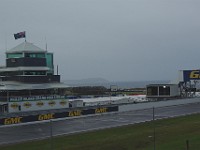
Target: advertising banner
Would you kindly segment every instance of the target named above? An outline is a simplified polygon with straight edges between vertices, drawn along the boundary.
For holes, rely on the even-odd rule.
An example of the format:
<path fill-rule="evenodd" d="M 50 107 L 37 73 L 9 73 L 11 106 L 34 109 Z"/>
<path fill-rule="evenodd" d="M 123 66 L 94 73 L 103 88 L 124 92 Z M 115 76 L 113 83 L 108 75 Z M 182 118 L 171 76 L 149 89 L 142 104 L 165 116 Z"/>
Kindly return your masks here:
<path fill-rule="evenodd" d="M 190 81 L 191 80 L 200 80 L 200 70 L 184 70 L 183 72 L 183 76 L 184 82 Z"/>
<path fill-rule="evenodd" d="M 54 113 L 47 113 L 35 115 L 21 116 L 5 118 L 1 118 L 0 121 L 0 125 L 7 125 L 23 123 L 36 121 L 40 121 L 54 119 L 70 117 L 82 116 L 83 115 L 97 114 L 109 112 L 114 112 L 119 110 L 118 106 L 112 106 L 110 107 L 101 107 L 89 109 L 80 109 L 69 111 L 60 112 Z"/>

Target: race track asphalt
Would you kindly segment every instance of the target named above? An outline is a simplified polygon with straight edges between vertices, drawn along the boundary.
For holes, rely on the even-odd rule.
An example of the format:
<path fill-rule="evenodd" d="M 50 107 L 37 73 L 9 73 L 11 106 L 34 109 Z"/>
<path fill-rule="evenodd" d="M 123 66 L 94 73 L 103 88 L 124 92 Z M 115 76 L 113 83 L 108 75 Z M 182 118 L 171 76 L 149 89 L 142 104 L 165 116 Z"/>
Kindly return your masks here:
<path fill-rule="evenodd" d="M 63 120 L 51 121 L 39 123 L 35 123 L 19 125 L 9 126 L 4 126 L 0 127 L 0 145 L 5 144 L 15 143 L 25 141 L 37 139 L 49 138 L 52 134 L 54 136 L 67 134 L 71 134 L 79 132 L 84 132 L 92 130 L 96 130 L 105 128 L 109 128 L 113 127 L 120 126 L 142 122 L 149 121 L 153 119 L 153 108 L 147 108 L 149 109 L 144 109 L 131 111 L 114 113 L 91 116 L 76 118 L 72 118 Z M 155 115 L 155 119 L 159 119 L 178 116 L 187 115 L 189 114 L 200 113 L 200 103 L 191 103 L 189 104 L 179 105 L 163 107 L 158 107 L 154 109 Z"/>

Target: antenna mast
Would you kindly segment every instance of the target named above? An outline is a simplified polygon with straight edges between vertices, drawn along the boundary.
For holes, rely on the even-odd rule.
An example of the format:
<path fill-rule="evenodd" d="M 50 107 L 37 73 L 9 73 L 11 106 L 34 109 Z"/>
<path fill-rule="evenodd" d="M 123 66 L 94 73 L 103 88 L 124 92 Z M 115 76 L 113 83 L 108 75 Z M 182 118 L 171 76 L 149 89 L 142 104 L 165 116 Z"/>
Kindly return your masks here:
<path fill-rule="evenodd" d="M 7 51 L 7 33 L 5 33 L 5 51 Z"/>
<path fill-rule="evenodd" d="M 25 41 L 26 43 L 26 31 L 24 31 L 24 35 Z"/>
<path fill-rule="evenodd" d="M 45 49 L 47 52 L 47 45 L 46 36 L 45 39 Z"/>

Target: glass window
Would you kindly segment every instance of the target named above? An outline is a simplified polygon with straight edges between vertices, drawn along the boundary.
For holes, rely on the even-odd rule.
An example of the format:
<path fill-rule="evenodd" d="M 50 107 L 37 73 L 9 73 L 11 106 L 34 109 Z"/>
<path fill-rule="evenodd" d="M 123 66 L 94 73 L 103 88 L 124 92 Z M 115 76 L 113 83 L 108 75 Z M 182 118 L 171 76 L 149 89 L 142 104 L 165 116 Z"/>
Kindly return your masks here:
<path fill-rule="evenodd" d="M 44 71 L 26 71 L 25 70 L 24 75 L 46 75 L 46 72 Z"/>
<path fill-rule="evenodd" d="M 25 53 L 25 57 L 38 58 L 45 58 L 45 53 Z"/>
<path fill-rule="evenodd" d="M 170 87 L 168 86 L 159 86 L 159 95 L 170 95 Z"/>
<path fill-rule="evenodd" d="M 43 53 L 39 53 L 35 55 L 37 56 L 35 57 L 40 58 L 45 58 L 45 54 Z"/>
<path fill-rule="evenodd" d="M 49 74 L 53 74 L 54 73 L 53 62 L 53 53 L 47 53 L 46 56 L 47 67 L 51 68 L 50 69 L 48 72 Z"/>
<path fill-rule="evenodd" d="M 158 94 L 158 87 L 157 86 L 155 87 L 151 86 L 153 87 L 148 87 L 147 90 L 147 95 L 150 96 L 157 96 Z"/>
<path fill-rule="evenodd" d="M 23 56 L 22 53 L 8 53 L 6 54 L 7 58 L 21 58 Z"/>

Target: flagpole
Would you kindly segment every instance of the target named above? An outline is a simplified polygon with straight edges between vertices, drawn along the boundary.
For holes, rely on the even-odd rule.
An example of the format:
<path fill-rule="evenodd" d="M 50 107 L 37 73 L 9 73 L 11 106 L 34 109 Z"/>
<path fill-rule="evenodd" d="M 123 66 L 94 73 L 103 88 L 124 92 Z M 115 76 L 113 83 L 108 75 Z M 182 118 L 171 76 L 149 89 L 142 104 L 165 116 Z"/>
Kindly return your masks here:
<path fill-rule="evenodd" d="M 7 33 L 5 33 L 5 51 L 7 51 Z"/>
<path fill-rule="evenodd" d="M 47 44 L 46 35 L 45 38 L 45 49 L 47 52 Z"/>
<path fill-rule="evenodd" d="M 25 33 L 25 43 L 26 41 L 26 31 L 24 31 Z"/>

